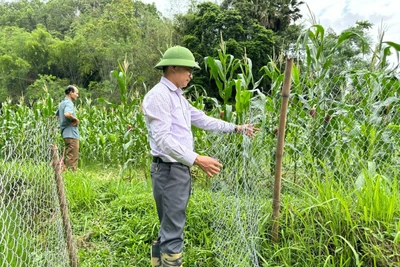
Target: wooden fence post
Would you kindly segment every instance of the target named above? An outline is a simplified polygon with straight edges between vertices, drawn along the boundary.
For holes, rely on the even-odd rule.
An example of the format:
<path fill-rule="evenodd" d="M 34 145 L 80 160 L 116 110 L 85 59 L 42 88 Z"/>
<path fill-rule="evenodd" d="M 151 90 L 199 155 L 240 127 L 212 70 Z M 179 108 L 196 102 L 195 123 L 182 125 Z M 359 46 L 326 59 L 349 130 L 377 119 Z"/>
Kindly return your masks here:
<path fill-rule="evenodd" d="M 287 110 L 290 92 L 291 82 L 291 75 L 293 62 L 293 58 L 287 58 L 286 63 L 282 93 L 282 103 L 281 107 L 279 123 L 277 144 L 276 155 L 275 180 L 274 184 L 273 205 L 273 222 L 272 233 L 273 241 L 278 242 L 279 220 L 278 222 L 280 207 L 280 200 L 281 182 L 282 164 L 284 148 L 284 141 L 286 124 L 286 120 Z"/>
<path fill-rule="evenodd" d="M 73 240 L 73 237 L 71 225 L 69 217 L 68 210 L 67 202 L 64 187 L 63 180 L 61 175 L 62 169 L 62 162 L 59 160 L 58 149 L 56 145 L 51 145 L 51 152 L 55 174 L 56 183 L 61 213 L 63 222 L 64 230 L 66 236 L 67 244 L 71 267 L 77 267 L 77 260 L 75 248 Z"/>

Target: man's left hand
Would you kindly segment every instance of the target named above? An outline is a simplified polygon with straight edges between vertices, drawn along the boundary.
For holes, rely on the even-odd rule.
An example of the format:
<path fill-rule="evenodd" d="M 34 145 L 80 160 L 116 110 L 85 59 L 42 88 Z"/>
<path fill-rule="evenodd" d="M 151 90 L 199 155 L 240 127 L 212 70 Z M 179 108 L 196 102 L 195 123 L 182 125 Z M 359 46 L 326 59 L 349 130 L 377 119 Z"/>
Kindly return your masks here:
<path fill-rule="evenodd" d="M 71 123 L 71 127 L 72 125 L 73 127 L 79 125 L 79 121 L 76 117 L 75 120 Z"/>
<path fill-rule="evenodd" d="M 243 125 L 240 125 L 236 126 L 235 132 L 238 133 L 243 134 L 249 137 L 255 137 L 255 132 L 257 132 L 261 130 L 259 128 L 254 128 L 254 124 L 247 124 Z"/>

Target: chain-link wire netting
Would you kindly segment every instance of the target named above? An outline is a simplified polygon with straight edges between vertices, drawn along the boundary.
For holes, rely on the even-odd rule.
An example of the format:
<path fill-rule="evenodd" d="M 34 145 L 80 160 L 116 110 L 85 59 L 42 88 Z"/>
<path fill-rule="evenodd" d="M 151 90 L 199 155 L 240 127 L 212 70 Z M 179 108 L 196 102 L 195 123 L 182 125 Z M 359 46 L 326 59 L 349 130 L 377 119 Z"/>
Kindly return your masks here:
<path fill-rule="evenodd" d="M 219 175 L 211 180 L 212 200 L 214 204 L 210 213 L 213 217 L 213 238 L 215 243 L 214 254 L 220 266 L 260 266 L 258 255 L 261 237 L 265 231 L 263 222 L 267 210 L 266 205 L 270 205 L 269 201 L 272 196 L 272 186 L 273 180 L 271 166 L 271 148 L 275 146 L 273 138 L 263 130 L 255 139 L 237 134 L 228 134 L 210 133 L 206 135 L 206 142 L 210 144 L 205 153 L 220 160 L 223 165 L 223 169 Z M 248 118 L 247 123 L 260 122 L 255 109 Z"/>
<path fill-rule="evenodd" d="M 344 182 L 351 180 L 359 184 L 363 184 L 363 170 L 368 169 L 381 174 L 390 179 L 400 169 L 399 146 L 400 139 L 399 96 L 400 90 L 398 81 L 389 75 L 364 72 L 344 72 L 321 79 L 315 80 L 305 77 L 293 83 L 288 107 L 282 175 L 282 179 L 301 184 L 304 177 L 324 177 L 327 173 Z M 212 180 L 213 201 L 215 205 L 210 213 L 215 217 L 213 226 L 215 245 L 215 256 L 222 266 L 260 266 L 260 240 L 271 234 L 265 232 L 272 220 L 268 219 L 271 211 L 275 170 L 275 156 L 281 99 L 280 92 L 273 93 L 260 102 L 267 105 L 254 108 L 258 101 L 253 101 L 253 107 L 246 117 L 246 123 L 258 123 L 262 129 L 254 139 L 234 134 L 207 134 L 204 141 L 197 140 L 198 145 L 211 144 L 205 153 L 221 160 L 224 166 L 222 172 Z"/>
<path fill-rule="evenodd" d="M 292 90 L 288 114 L 288 124 L 285 143 L 284 169 L 295 181 L 311 174 L 319 176 L 329 171 L 337 179 L 346 179 L 360 176 L 363 170 L 372 164 L 378 173 L 389 178 L 399 167 L 399 95 L 400 91 L 398 79 L 390 75 L 365 72 L 353 73 L 346 72 L 336 74 L 314 82 L 304 78 L 299 84 L 292 86 Z"/>
<path fill-rule="evenodd" d="M 69 266 L 69 261 L 67 247 L 65 239 L 56 185 L 54 168 L 52 164 L 51 149 L 50 145 L 57 141 L 58 129 L 55 119 L 49 119 L 45 122 L 38 121 L 34 124 L 20 125 L 21 131 L 7 140 L 1 149 L 0 166 L 0 267 L 19 266 Z"/>

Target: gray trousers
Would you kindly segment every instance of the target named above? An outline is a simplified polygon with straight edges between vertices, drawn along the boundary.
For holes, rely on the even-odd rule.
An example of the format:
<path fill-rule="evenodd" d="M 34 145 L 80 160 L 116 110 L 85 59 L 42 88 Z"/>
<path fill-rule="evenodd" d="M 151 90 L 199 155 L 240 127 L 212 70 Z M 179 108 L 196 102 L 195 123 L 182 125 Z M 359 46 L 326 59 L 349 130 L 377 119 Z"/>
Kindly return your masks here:
<path fill-rule="evenodd" d="M 177 253 L 182 253 L 184 244 L 183 239 L 183 232 L 186 220 L 186 209 L 187 207 L 191 189 L 191 176 L 189 167 L 179 163 L 152 163 L 151 167 L 151 171 L 153 194 L 156 203 L 157 211 L 160 223 L 160 228 L 158 236 L 158 239 L 160 243 L 160 249 L 162 253 L 178 254 Z"/>

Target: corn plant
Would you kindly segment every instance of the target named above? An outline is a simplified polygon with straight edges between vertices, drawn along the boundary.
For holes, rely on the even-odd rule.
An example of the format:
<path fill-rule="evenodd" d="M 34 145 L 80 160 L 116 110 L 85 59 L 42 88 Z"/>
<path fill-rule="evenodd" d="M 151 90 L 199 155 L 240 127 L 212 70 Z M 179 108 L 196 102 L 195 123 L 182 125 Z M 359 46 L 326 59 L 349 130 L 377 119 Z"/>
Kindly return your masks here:
<path fill-rule="evenodd" d="M 232 106 L 230 102 L 235 84 L 234 77 L 236 74 L 236 72 L 240 65 L 240 60 L 236 59 L 233 55 L 226 54 L 226 49 L 223 42 L 221 48 L 218 52 L 218 59 L 214 59 L 213 57 L 204 57 L 206 72 L 208 68 L 210 72 L 210 78 L 214 79 L 218 88 L 219 94 L 223 101 L 222 109 L 223 113 L 223 119 L 230 121 L 232 118 Z"/>
<path fill-rule="evenodd" d="M 212 57 L 205 57 L 205 67 L 210 73 L 210 78 L 214 79 L 218 88 L 219 94 L 223 101 L 222 105 L 221 118 L 227 121 L 234 121 L 238 124 L 242 124 L 245 112 L 249 110 L 252 97 L 261 81 L 254 82 L 254 78 L 252 72 L 252 61 L 245 54 L 243 60 L 239 60 L 232 55 L 226 53 L 226 46 L 221 37 L 221 48 L 218 52 L 218 58 L 216 59 Z M 235 96 L 234 102 L 232 98 L 233 93 Z"/>
<path fill-rule="evenodd" d="M 144 117 L 141 111 L 141 106 L 142 96 L 139 96 L 136 88 L 142 79 L 132 80 L 133 74 L 127 70 L 129 65 L 125 59 L 124 64 L 119 64 L 119 71 L 115 70 L 111 71 L 110 75 L 117 83 L 120 95 L 120 103 L 112 103 L 103 98 L 98 99 L 99 105 L 92 105 L 92 100 L 86 99 L 80 103 L 78 113 L 80 119 L 82 163 L 99 162 L 110 164 L 121 164 L 122 170 L 126 170 L 130 163 L 139 166 L 145 164 L 147 158 L 142 156 L 147 153 L 147 135 Z M 147 87 L 143 84 L 144 90 Z"/>

